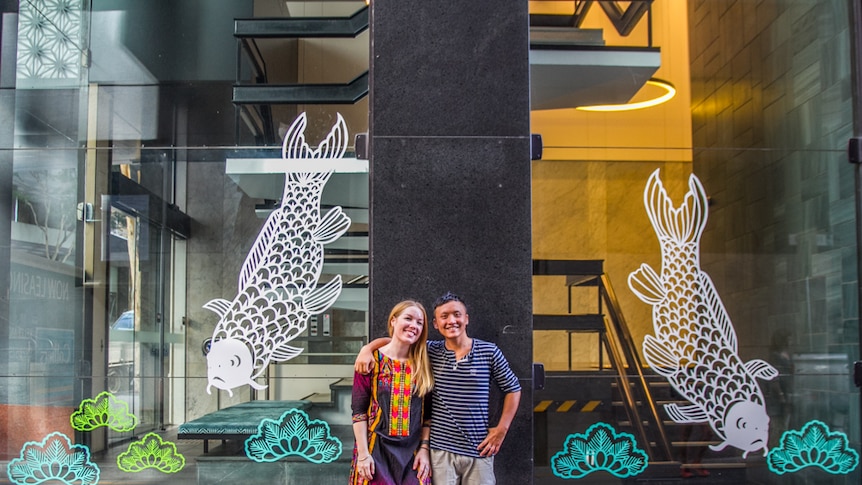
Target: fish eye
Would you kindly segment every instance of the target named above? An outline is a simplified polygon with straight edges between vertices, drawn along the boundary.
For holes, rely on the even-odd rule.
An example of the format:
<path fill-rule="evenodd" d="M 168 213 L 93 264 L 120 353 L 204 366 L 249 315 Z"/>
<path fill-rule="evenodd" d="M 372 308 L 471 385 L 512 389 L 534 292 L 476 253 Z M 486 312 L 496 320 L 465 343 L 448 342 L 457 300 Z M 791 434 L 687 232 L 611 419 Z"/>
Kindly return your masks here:
<path fill-rule="evenodd" d="M 736 424 L 737 428 L 743 429 L 747 428 L 747 422 L 744 417 L 741 417 L 737 419 Z"/>

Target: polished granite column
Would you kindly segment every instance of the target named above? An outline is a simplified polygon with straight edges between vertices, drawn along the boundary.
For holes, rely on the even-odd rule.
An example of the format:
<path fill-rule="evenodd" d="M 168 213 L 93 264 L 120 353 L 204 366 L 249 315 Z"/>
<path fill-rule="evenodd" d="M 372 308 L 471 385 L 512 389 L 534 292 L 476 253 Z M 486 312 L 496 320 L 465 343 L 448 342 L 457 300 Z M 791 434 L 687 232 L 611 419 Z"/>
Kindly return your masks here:
<path fill-rule="evenodd" d="M 451 289 L 469 304 L 469 335 L 497 343 L 504 352 L 523 385 L 520 410 L 496 463 L 498 483 L 532 483 L 532 383 L 531 192 L 528 5 L 526 1 L 462 2 L 376 0 L 371 2 L 371 34 L 369 143 L 371 207 L 370 244 L 371 337 L 385 335 L 387 314 L 394 303 L 405 298 L 421 299 L 429 308 L 435 297 Z M 491 408 L 499 412 L 501 398 L 495 394 Z M 441 338 L 434 330 L 430 337 Z M 498 419 L 492 411 L 491 423 Z"/>

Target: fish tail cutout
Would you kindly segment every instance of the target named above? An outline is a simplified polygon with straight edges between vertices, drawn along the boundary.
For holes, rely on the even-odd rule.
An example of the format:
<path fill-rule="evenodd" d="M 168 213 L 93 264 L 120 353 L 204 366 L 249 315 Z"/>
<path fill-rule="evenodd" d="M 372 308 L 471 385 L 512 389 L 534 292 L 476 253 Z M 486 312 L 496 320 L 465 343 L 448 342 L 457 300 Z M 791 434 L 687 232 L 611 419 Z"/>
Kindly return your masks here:
<path fill-rule="evenodd" d="M 695 404 L 681 406 L 674 403 L 664 405 L 665 410 L 669 416 L 674 422 L 682 424 L 691 423 L 698 423 L 705 422 L 709 420 L 708 416 L 705 411 Z"/>
<path fill-rule="evenodd" d="M 652 335 L 645 335 L 643 345 L 644 356 L 647 362 L 653 369 L 657 373 L 667 378 L 673 375 L 679 368 L 679 360 L 666 346 Z"/>
<path fill-rule="evenodd" d="M 766 380 L 771 380 L 778 376 L 779 374 L 778 370 L 768 363 L 760 359 L 754 359 L 745 363 L 744 366 L 747 372 L 754 377 Z"/>
<path fill-rule="evenodd" d="M 305 140 L 304 132 L 307 125 L 307 117 L 305 112 L 302 112 L 290 126 L 284 137 L 282 149 L 282 159 L 309 158 L 310 149 Z"/>
<path fill-rule="evenodd" d="M 341 114 L 337 112 L 337 119 L 330 132 L 324 140 L 320 144 L 317 150 L 317 158 L 342 158 L 346 150 L 348 143 L 348 132 L 345 121 Z"/>
<path fill-rule="evenodd" d="M 301 354 L 305 350 L 302 348 L 298 348 L 287 345 L 283 345 L 276 349 L 272 351 L 272 360 L 278 362 L 282 362 L 293 358 Z"/>
<path fill-rule="evenodd" d="M 701 295 L 704 299 L 708 310 L 711 316 L 709 321 L 714 322 L 714 326 L 720 330 L 720 334 L 726 345 L 736 354 L 738 350 L 738 345 L 736 333 L 731 321 L 714 285 L 709 275 L 701 271 L 698 275 L 698 283 Z"/>
<path fill-rule="evenodd" d="M 312 237 L 321 244 L 327 244 L 333 242 L 344 234 L 350 226 L 351 220 L 343 211 L 340 206 L 336 206 L 327 212 L 313 233 Z"/>
<path fill-rule="evenodd" d="M 302 112 L 292 124 L 285 135 L 282 147 L 282 159 L 323 159 L 342 158 L 349 142 L 348 137 L 348 132 L 345 121 L 341 114 L 337 112 L 337 120 L 326 137 L 322 140 L 317 149 L 313 149 L 307 144 L 304 134 L 307 124 L 306 112 Z"/>
<path fill-rule="evenodd" d="M 320 314 L 331 306 L 336 300 L 341 293 L 342 285 L 341 275 L 337 275 L 323 286 L 315 288 L 307 297 L 303 303 L 304 308 L 312 315 Z"/>
<path fill-rule="evenodd" d="M 652 305 L 656 305 L 665 299 L 666 294 L 660 278 L 652 268 L 644 263 L 639 268 L 628 276 L 628 285 L 632 292 L 645 303 Z"/>
<path fill-rule="evenodd" d="M 679 208 L 675 208 L 662 183 L 657 169 L 649 177 L 644 192 L 644 203 L 648 217 L 660 241 L 669 239 L 678 245 L 699 241 L 706 224 L 708 215 L 706 194 L 698 179 L 692 174 L 689 178 L 689 190 Z"/>
<path fill-rule="evenodd" d="M 218 298 L 206 302 L 202 307 L 212 311 L 220 317 L 224 317 L 230 309 L 231 302 L 227 300 Z"/>

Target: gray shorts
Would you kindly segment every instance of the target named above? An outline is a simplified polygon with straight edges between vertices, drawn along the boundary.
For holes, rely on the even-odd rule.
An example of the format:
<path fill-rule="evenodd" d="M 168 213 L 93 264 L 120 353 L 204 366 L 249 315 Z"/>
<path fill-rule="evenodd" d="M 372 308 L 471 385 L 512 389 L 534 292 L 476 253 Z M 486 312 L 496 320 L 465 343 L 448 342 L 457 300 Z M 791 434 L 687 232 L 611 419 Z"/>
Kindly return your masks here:
<path fill-rule="evenodd" d="M 446 451 L 432 449 L 430 453 L 433 485 L 496 485 L 494 471 L 494 456 L 477 458 L 453 453 Z"/>

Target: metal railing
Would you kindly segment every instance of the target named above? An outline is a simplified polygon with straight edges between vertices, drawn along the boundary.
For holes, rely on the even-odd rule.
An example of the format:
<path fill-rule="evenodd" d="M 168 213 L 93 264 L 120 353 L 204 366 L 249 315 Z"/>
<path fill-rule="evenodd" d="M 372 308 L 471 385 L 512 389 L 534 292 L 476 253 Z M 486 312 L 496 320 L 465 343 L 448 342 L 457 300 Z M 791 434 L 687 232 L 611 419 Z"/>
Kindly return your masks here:
<path fill-rule="evenodd" d="M 606 306 L 608 315 L 605 320 L 607 325 L 606 335 L 609 341 L 607 345 L 609 353 L 618 351 L 622 352 L 622 360 L 627 363 L 624 369 L 618 367 L 621 379 L 624 379 L 623 394 L 627 400 L 627 407 L 631 407 L 637 423 L 632 423 L 644 436 L 648 435 L 643 426 L 643 422 L 638 411 L 637 400 L 627 384 L 630 379 L 635 379 L 636 388 L 642 393 L 641 401 L 648 409 L 650 426 L 656 430 L 655 446 L 663 452 L 665 460 L 671 460 L 673 456 L 671 444 L 650 389 L 649 384 L 643 371 L 643 366 L 619 303 L 608 276 L 603 273 L 599 278 L 599 312 Z M 616 336 L 616 345 L 610 340 L 612 336 Z"/>

